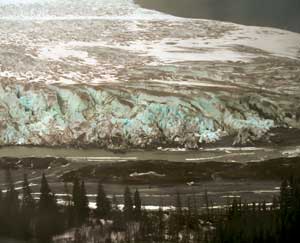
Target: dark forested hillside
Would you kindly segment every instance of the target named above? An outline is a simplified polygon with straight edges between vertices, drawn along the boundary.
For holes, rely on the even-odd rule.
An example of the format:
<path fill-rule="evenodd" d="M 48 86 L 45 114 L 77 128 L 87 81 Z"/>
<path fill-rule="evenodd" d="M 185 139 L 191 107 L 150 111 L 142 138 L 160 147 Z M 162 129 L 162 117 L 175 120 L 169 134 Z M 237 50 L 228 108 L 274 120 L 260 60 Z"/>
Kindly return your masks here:
<path fill-rule="evenodd" d="M 146 8 L 154 9 L 178 16 L 184 17 L 199 18 L 212 19 L 250 25 L 275 27 L 289 30 L 297 32 L 300 32 L 300 0 L 136 0 L 137 3 Z"/>

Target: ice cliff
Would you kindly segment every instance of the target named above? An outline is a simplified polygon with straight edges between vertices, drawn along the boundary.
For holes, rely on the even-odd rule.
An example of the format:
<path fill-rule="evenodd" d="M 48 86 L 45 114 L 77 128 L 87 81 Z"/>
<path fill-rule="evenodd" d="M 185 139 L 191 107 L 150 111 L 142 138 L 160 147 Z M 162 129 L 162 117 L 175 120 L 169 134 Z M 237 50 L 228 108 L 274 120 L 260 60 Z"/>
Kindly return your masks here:
<path fill-rule="evenodd" d="M 74 145 L 81 146 L 92 145 L 111 148 L 174 146 L 193 148 L 233 136 L 233 143 L 243 144 L 267 138 L 271 127 L 291 127 L 300 128 L 300 34 L 269 28 L 249 27 L 228 23 L 204 20 L 183 19 L 140 8 L 130 0 L 66 1 L 52 0 L 0 1 L 0 145 Z"/>
<path fill-rule="evenodd" d="M 236 94 L 237 90 L 232 90 L 230 94 L 223 90 L 209 89 L 177 91 L 153 87 L 149 89 L 134 87 L 130 88 L 114 85 L 115 86 L 96 87 L 84 85 L 74 86 L 62 86 L 39 84 L 26 84 L 15 82 L 2 82 L 0 86 L 0 113 L 1 121 L 0 125 L 1 133 L 0 140 L 2 144 L 65 145 L 77 145 L 81 146 L 92 144 L 101 147 L 154 147 L 164 145 L 185 146 L 194 149 L 202 143 L 213 142 L 220 139 L 224 136 L 231 135 L 235 136 L 238 143 L 243 143 L 261 138 L 271 127 L 296 125 L 296 117 L 292 117 L 293 109 L 300 109 L 296 106 L 290 108 L 289 100 L 282 100 L 282 105 L 275 102 L 272 97 L 264 96 L 254 93 Z"/>

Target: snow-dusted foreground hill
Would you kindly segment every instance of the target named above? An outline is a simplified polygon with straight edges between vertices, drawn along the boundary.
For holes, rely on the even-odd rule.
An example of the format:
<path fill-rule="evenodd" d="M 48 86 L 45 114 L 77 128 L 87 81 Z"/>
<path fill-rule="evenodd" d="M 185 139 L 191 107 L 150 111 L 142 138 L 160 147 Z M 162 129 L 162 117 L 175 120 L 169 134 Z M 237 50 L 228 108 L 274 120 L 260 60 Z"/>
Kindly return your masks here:
<path fill-rule="evenodd" d="M 234 137 L 234 143 L 244 143 L 266 138 L 270 129 L 276 127 L 289 127 L 300 128 L 300 34 L 268 28 L 251 27 L 208 20 L 183 19 L 140 8 L 130 0 L 66 0 L 0 0 L 0 144 L 65 145 L 85 145 L 92 144 L 102 147 L 154 147 L 163 145 L 184 146 L 194 149 L 204 143 L 213 142 L 228 136 Z"/>

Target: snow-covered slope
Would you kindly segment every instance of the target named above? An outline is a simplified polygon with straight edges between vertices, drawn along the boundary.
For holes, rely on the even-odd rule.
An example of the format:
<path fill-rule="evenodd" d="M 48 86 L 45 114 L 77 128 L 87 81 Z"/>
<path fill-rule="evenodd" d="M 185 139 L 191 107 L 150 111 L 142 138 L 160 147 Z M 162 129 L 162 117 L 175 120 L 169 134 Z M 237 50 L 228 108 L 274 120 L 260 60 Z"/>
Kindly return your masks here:
<path fill-rule="evenodd" d="M 197 147 L 206 142 L 213 142 L 227 136 L 233 136 L 238 144 L 263 138 L 272 127 L 300 127 L 300 34 L 270 28 L 252 27 L 208 20 L 183 19 L 140 8 L 130 0 L 0 0 L 0 144 L 26 144 L 45 145 L 74 144 L 81 145 L 94 144 L 105 147 L 128 146 L 141 147 L 167 145 Z"/>

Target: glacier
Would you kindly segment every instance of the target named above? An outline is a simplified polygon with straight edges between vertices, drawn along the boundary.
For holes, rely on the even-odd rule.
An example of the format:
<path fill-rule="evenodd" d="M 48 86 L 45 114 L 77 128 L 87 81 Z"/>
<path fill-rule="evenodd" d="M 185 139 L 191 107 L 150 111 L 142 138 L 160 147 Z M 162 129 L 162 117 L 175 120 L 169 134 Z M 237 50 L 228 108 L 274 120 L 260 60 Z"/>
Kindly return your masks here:
<path fill-rule="evenodd" d="M 272 28 L 247 26 L 210 20 L 180 18 L 141 8 L 131 0 L 82 0 L 65 1 L 59 0 L 0 0 L 0 145 L 93 146 L 104 148 L 156 148 L 160 146 L 185 147 L 191 149 L 196 149 L 207 143 L 213 143 L 232 136 L 232 144 L 246 144 L 268 139 L 273 128 L 300 128 L 300 34 Z"/>

